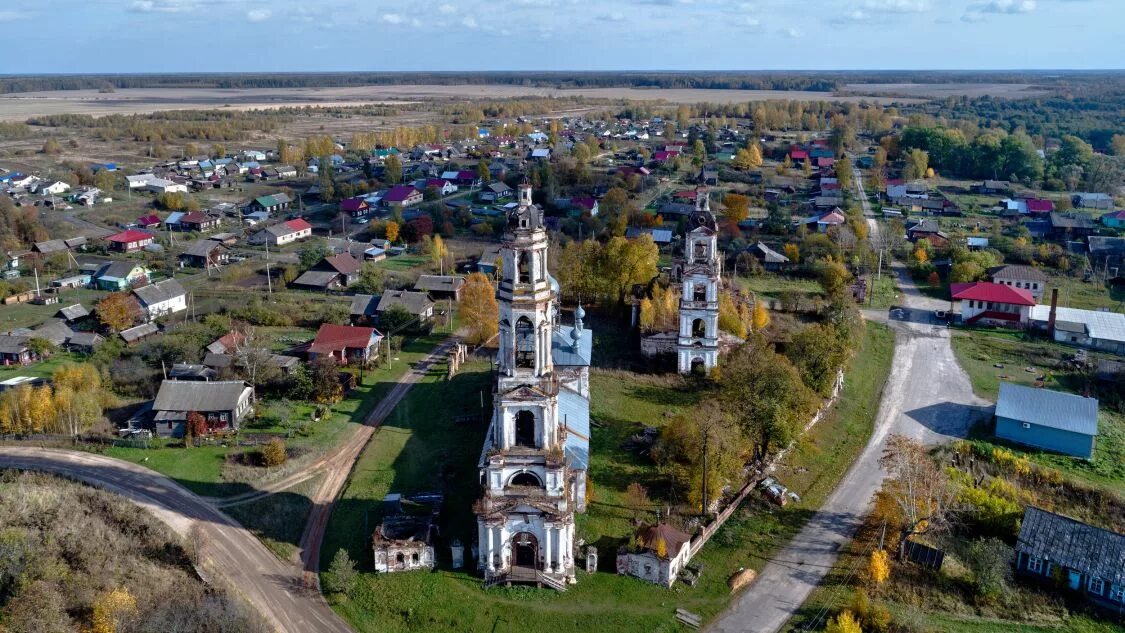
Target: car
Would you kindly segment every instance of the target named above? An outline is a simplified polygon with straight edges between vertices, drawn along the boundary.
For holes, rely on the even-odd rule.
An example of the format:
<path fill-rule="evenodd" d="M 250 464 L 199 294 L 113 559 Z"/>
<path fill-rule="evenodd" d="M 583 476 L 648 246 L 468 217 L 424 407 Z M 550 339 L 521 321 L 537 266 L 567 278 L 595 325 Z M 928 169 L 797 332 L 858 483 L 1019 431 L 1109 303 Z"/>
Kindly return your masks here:
<path fill-rule="evenodd" d="M 935 318 L 939 320 L 947 320 L 949 317 L 949 313 L 945 310 L 938 309 L 933 312 Z"/>
<path fill-rule="evenodd" d="M 369 223 L 371 221 L 367 218 L 359 218 L 354 220 L 355 225 L 356 224 L 360 224 L 361 225 Z"/>

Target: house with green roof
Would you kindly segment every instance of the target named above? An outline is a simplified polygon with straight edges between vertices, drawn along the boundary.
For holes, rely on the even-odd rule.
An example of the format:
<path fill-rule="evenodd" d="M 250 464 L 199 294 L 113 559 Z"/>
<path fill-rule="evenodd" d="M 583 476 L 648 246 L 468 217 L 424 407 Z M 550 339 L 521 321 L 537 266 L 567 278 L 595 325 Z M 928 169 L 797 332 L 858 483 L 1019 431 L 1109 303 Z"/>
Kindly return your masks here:
<path fill-rule="evenodd" d="M 278 193 L 256 198 L 244 206 L 242 210 L 244 215 L 248 215 L 257 212 L 265 212 L 269 214 L 283 213 L 287 211 L 292 201 L 290 197 L 284 193 Z"/>

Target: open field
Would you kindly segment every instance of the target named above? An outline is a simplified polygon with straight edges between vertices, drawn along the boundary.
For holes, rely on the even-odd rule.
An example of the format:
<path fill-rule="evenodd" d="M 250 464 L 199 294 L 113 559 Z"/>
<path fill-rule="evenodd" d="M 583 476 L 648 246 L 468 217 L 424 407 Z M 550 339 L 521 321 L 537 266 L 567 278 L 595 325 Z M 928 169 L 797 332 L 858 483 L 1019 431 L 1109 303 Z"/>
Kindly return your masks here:
<path fill-rule="evenodd" d="M 902 95 L 911 97 L 940 99 L 952 96 L 982 97 L 987 96 L 1006 98 L 1026 98 L 1048 94 L 1050 90 L 1030 84 L 1020 83 L 854 83 L 843 86 L 845 92 L 877 95 L 881 94 Z"/>
<path fill-rule="evenodd" d="M 0 120 L 23 120 L 35 115 L 73 113 L 96 115 L 148 113 L 167 110 L 223 107 L 242 110 L 306 106 L 330 107 L 424 100 L 499 99 L 521 97 L 583 97 L 595 99 L 662 100 L 672 103 L 733 103 L 770 100 L 831 101 L 859 102 L 866 101 L 911 103 L 923 100 L 864 96 L 835 97 L 831 93 L 808 91 L 684 89 L 604 88 L 563 89 L 501 85 L 382 85 L 358 87 L 252 89 L 173 88 L 122 89 L 112 93 L 101 93 L 96 90 L 50 91 L 11 94 L 0 97 Z"/>

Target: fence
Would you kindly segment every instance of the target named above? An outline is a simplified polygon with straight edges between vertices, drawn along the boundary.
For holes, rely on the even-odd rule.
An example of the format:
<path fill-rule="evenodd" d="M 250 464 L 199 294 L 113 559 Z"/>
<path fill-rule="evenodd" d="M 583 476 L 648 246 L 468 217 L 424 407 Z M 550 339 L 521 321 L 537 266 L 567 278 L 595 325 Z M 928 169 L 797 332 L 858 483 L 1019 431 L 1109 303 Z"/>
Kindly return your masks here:
<path fill-rule="evenodd" d="M 741 488 L 738 493 L 716 517 L 712 522 L 706 525 L 692 538 L 689 549 L 689 559 L 694 557 L 698 552 L 725 523 L 750 493 L 757 485 L 757 481 L 749 481 Z M 842 389 L 844 381 L 844 373 L 842 368 L 838 370 L 831 397 L 827 399 L 804 427 L 802 434 L 806 433 L 822 419 L 824 415 L 835 403 Z M 788 452 L 796 442 L 794 442 L 771 458 L 764 469 L 765 473 L 772 472 L 780 461 Z"/>

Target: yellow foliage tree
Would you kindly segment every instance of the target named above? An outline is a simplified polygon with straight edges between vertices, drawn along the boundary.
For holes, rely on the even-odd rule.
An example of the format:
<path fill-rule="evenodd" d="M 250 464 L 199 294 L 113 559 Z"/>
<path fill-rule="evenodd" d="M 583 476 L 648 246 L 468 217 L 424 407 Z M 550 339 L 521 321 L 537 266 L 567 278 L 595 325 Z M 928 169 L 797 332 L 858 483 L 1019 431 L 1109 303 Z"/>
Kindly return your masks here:
<path fill-rule="evenodd" d="M 825 633 L 863 633 L 861 626 L 851 611 L 845 610 L 837 616 L 829 621 L 825 629 Z"/>
<path fill-rule="evenodd" d="M 91 633 L 116 633 L 124 620 L 137 612 L 137 605 L 135 597 L 131 594 L 127 588 L 119 588 L 102 595 L 94 602 L 91 620 Z"/>
<path fill-rule="evenodd" d="M 724 292 L 720 294 L 719 309 L 719 317 L 718 324 L 720 329 L 740 338 L 745 338 L 747 334 L 746 324 L 742 319 L 737 306 L 733 299 L 729 293 Z"/>
<path fill-rule="evenodd" d="M 789 263 L 796 264 L 800 262 L 800 250 L 797 244 L 788 243 L 783 246 L 783 254 L 789 259 Z"/>
<path fill-rule="evenodd" d="M 667 558 L 668 553 L 667 548 L 667 543 L 663 537 L 658 537 L 656 545 L 656 553 L 659 558 Z"/>
<path fill-rule="evenodd" d="M 639 308 L 639 326 L 643 332 L 649 332 L 653 331 L 655 324 L 655 313 L 654 302 L 647 298 L 641 300 Z"/>
<path fill-rule="evenodd" d="M 890 566 L 888 553 L 884 550 L 876 550 L 871 552 L 868 568 L 868 573 L 870 578 L 874 584 L 880 585 L 890 578 Z"/>
<path fill-rule="evenodd" d="M 929 255 L 927 251 L 924 248 L 920 247 L 914 251 L 914 256 L 915 260 L 919 263 L 925 263 L 928 261 Z"/>
<path fill-rule="evenodd" d="M 468 329 L 468 335 L 466 339 L 470 344 L 481 344 L 491 339 L 498 332 L 499 310 L 495 297 L 495 291 L 490 280 L 482 273 L 476 272 L 468 276 L 463 287 L 459 310 L 462 321 Z"/>
<path fill-rule="evenodd" d="M 771 323 L 770 315 L 763 301 L 757 301 L 755 303 L 752 315 L 752 329 L 757 332 L 765 329 Z"/>
<path fill-rule="evenodd" d="M 747 219 L 749 213 L 750 199 L 746 196 L 739 194 L 728 194 L 723 201 L 725 208 L 724 216 L 729 222 L 737 223 Z"/>
<path fill-rule="evenodd" d="M 448 257 L 449 253 L 448 248 L 445 244 L 443 238 L 439 235 L 434 235 L 431 248 L 431 260 L 433 264 L 438 265 Z"/>
<path fill-rule="evenodd" d="M 397 241 L 399 236 L 400 228 L 397 222 L 393 221 L 388 221 L 385 228 L 385 237 L 389 242 L 393 243 Z"/>

